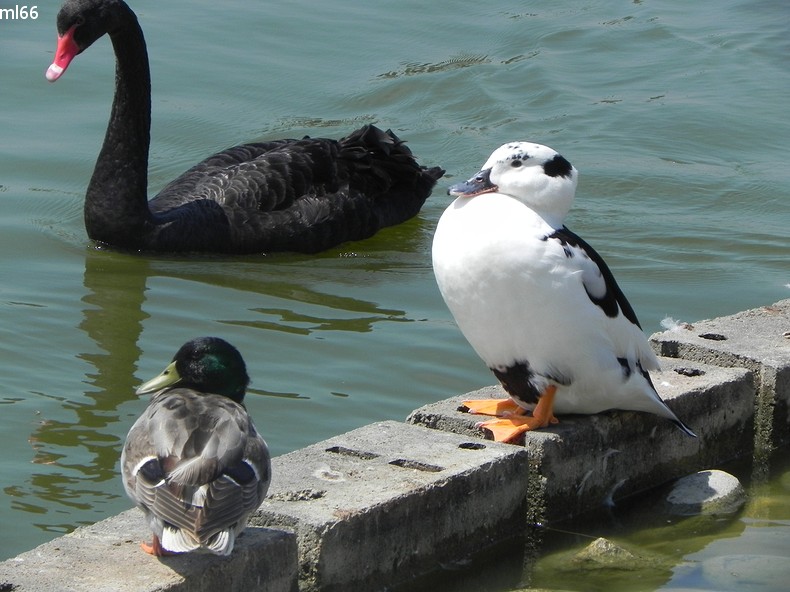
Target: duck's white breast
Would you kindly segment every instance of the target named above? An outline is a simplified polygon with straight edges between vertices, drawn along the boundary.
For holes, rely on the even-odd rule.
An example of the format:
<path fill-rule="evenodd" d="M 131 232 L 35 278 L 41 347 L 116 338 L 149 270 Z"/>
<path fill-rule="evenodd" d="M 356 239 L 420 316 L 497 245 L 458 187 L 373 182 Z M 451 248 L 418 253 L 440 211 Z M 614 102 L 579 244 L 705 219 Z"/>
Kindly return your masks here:
<path fill-rule="evenodd" d="M 460 329 L 481 358 L 491 367 L 502 367 L 527 359 L 537 370 L 544 361 L 548 364 L 563 347 L 564 338 L 556 334 L 558 322 L 568 311 L 589 304 L 578 271 L 569 265 L 560 242 L 544 239 L 555 230 L 530 209 L 509 196 L 493 193 L 470 198 L 458 198 L 444 213 L 437 227 L 433 245 L 433 264 L 438 286 Z M 550 342 L 542 342 L 539 337 L 551 333 L 556 337 Z"/>

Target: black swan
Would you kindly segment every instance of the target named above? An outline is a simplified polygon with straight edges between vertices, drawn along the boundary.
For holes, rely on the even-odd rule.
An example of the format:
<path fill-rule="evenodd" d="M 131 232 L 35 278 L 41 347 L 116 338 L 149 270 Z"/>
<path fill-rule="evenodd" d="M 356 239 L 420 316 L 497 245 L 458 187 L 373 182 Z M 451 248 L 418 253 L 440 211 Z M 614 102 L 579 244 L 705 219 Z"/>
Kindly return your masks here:
<path fill-rule="evenodd" d="M 67 0 L 57 16 L 58 41 L 55 59 L 45 75 L 50 82 L 59 79 L 74 57 L 108 32 L 116 55 L 115 93 L 107 131 L 85 198 L 84 214 L 87 233 L 92 240 L 123 249 L 166 252 L 264 253 L 278 251 L 317 252 L 347 241 L 370 237 L 383 227 L 398 224 L 416 215 L 444 170 L 420 166 L 397 135 L 368 124 L 340 140 L 313 138 L 277 140 L 235 146 L 211 156 L 176 178 L 149 202 L 147 198 L 147 175 L 150 134 L 151 85 L 146 43 L 136 15 L 123 0 Z"/>

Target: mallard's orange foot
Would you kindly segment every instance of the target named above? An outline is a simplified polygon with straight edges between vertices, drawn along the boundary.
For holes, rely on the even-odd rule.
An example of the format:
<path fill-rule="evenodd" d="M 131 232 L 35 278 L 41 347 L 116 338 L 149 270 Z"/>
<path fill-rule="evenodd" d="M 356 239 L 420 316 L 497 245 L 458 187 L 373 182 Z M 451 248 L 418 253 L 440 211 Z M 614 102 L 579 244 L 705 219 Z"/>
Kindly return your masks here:
<path fill-rule="evenodd" d="M 179 554 L 167 550 L 163 547 L 161 545 L 160 541 L 156 535 L 154 535 L 151 543 L 142 542 L 140 546 L 143 551 L 151 555 L 159 557 L 164 556 L 170 556 Z"/>
<path fill-rule="evenodd" d="M 463 401 L 462 405 L 459 407 L 459 411 L 465 411 L 472 414 L 488 415 L 498 417 L 509 417 L 515 415 L 523 415 L 526 411 L 517 405 L 511 398 L 506 399 L 488 399 Z"/>

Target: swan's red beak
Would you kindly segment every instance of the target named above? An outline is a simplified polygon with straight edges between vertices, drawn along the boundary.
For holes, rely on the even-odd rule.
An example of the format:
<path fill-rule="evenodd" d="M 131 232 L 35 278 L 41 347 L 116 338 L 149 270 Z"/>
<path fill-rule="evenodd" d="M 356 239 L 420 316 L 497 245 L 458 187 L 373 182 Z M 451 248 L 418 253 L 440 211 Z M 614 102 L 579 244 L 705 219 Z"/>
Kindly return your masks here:
<path fill-rule="evenodd" d="M 74 57 L 80 52 L 80 48 L 74 40 L 74 35 L 77 25 L 74 25 L 61 36 L 59 36 L 56 50 L 55 59 L 46 72 L 47 81 L 54 82 L 63 74 Z"/>

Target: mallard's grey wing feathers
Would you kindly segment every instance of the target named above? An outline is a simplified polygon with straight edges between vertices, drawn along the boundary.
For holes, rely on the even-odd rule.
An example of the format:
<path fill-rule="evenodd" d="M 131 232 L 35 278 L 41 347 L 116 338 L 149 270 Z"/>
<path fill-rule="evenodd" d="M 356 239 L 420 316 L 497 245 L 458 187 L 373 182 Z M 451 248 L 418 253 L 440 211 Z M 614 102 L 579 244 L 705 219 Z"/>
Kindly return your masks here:
<path fill-rule="evenodd" d="M 122 456 L 122 470 L 127 493 L 147 515 L 152 528 L 166 549 L 178 552 L 193 550 L 201 546 L 220 554 L 228 554 L 232 549 L 236 534 L 243 529 L 250 514 L 259 506 L 266 494 L 270 480 L 270 458 L 267 446 L 257 431 L 243 406 L 224 396 L 199 393 L 187 388 L 176 388 L 155 393 L 148 408 L 131 429 Z"/>

